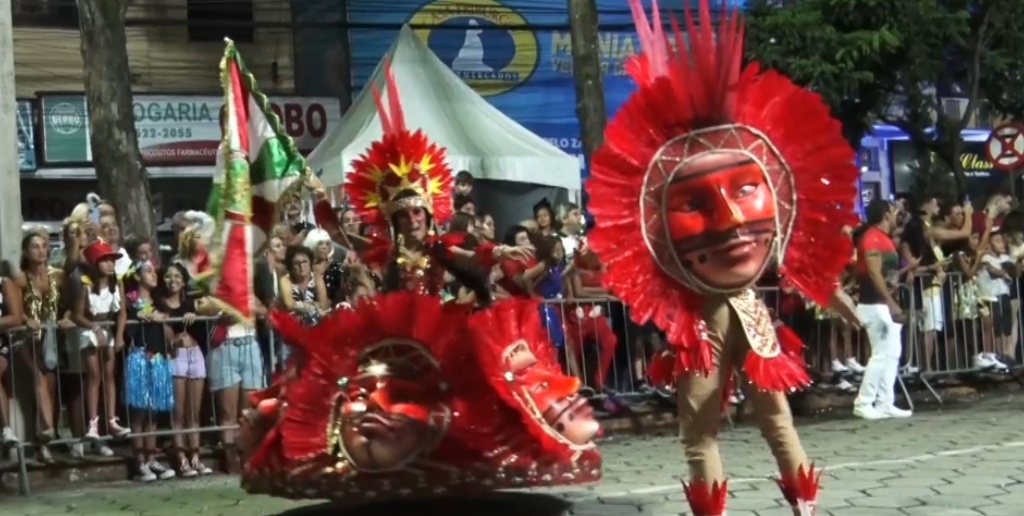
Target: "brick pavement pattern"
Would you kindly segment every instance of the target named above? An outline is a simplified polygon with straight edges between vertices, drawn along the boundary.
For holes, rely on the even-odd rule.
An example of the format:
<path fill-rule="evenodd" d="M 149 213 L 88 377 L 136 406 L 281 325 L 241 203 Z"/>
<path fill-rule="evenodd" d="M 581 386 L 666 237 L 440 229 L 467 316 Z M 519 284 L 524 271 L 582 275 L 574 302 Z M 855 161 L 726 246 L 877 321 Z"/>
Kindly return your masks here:
<path fill-rule="evenodd" d="M 968 408 L 920 414 L 910 419 L 869 422 L 851 420 L 803 423 L 797 426 L 809 454 L 825 467 L 820 516 L 1022 516 L 1024 507 L 1024 399 L 1018 397 L 981 401 Z M 664 435 L 645 437 L 620 437 L 604 443 L 605 479 L 599 485 L 537 493 L 507 493 L 482 501 L 451 500 L 340 511 L 317 502 L 295 502 L 245 494 L 231 477 L 216 477 L 200 480 L 175 480 L 143 486 L 129 483 L 90 486 L 81 490 L 0 500 L 0 515 L 63 515 L 67 514 L 165 516 L 192 515 L 242 516 L 268 515 L 307 516 L 338 514 L 357 516 L 447 515 L 612 516 L 640 515 L 661 516 L 688 514 L 677 478 L 685 471 L 681 451 L 674 436 Z M 722 433 L 722 451 L 731 480 L 729 516 L 790 516 L 774 483 L 766 477 L 776 469 L 756 428 L 744 427 Z"/>

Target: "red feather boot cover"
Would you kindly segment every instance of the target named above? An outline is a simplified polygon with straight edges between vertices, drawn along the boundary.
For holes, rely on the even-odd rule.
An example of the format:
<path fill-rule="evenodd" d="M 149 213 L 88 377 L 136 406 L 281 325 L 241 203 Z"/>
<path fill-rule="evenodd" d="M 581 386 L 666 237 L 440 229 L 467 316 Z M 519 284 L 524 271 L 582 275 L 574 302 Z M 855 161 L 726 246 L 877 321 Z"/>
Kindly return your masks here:
<path fill-rule="evenodd" d="M 818 469 L 813 464 L 808 467 L 800 466 L 795 473 L 790 475 L 782 474 L 777 482 L 785 498 L 792 508 L 794 516 L 817 516 L 817 495 L 819 488 L 822 471 Z"/>
<path fill-rule="evenodd" d="M 700 479 L 693 479 L 689 484 L 683 482 L 684 492 L 693 516 L 725 516 L 725 509 L 727 493 L 727 480 L 709 483 Z"/>

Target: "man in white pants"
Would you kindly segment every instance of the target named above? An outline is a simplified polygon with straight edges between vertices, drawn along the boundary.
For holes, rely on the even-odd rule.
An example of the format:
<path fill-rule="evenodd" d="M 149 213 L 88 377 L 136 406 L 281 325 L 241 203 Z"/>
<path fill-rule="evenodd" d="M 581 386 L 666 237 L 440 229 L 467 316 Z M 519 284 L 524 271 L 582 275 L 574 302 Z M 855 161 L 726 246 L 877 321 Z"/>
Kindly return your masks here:
<path fill-rule="evenodd" d="M 869 338 L 871 353 L 854 406 L 854 416 L 870 420 L 911 416 L 911 411 L 900 409 L 894 405 L 894 391 L 902 348 L 901 333 L 904 317 L 901 308 L 891 293 L 897 280 L 900 266 L 899 254 L 889 234 L 895 222 L 896 212 L 887 201 L 875 199 L 866 209 L 867 227 L 855 237 L 857 252 L 856 274 L 860 295 L 859 303 L 856 308 L 858 317 Z"/>

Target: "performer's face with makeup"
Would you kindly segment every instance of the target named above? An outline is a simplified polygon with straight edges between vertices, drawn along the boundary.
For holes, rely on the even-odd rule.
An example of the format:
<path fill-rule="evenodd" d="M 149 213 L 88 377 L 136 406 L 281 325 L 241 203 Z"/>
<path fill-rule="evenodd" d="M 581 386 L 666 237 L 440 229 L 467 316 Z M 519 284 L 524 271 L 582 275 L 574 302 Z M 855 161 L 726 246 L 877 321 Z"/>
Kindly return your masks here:
<path fill-rule="evenodd" d="M 425 209 L 421 207 L 412 207 L 401 211 L 397 214 L 398 230 L 405 238 L 411 238 L 420 241 L 425 240 L 429 224 L 428 215 Z"/>
<path fill-rule="evenodd" d="M 430 413 L 431 404 L 421 386 L 416 382 L 393 377 L 385 373 L 367 373 L 353 379 L 348 386 L 347 398 L 342 402 L 340 413 L 342 419 L 341 441 L 347 455 L 357 469 L 376 471 L 388 470 L 403 466 L 427 448 L 432 436 Z"/>
<path fill-rule="evenodd" d="M 712 287 L 731 288 L 744 286 L 757 278 L 770 256 L 775 230 L 775 199 L 761 167 L 747 156 L 739 153 L 716 153 L 708 152 L 691 159 L 678 170 L 667 187 L 666 212 L 667 229 L 675 251 L 682 264 L 701 281 Z"/>

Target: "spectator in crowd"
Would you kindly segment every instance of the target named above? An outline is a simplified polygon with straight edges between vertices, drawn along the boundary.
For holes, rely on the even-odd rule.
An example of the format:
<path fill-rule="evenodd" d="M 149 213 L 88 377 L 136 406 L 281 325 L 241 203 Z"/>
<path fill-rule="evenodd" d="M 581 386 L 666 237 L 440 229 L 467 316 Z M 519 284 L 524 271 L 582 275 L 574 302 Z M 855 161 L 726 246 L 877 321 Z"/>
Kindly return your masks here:
<path fill-rule="evenodd" d="M 127 328 L 130 345 L 125 361 L 124 390 L 126 404 L 130 410 L 129 421 L 133 434 L 148 434 L 141 437 L 133 437 L 135 464 L 134 478 L 142 483 L 173 478 L 176 473 L 157 461 L 157 420 L 171 413 L 174 403 L 173 380 L 168 346 L 164 338 L 164 326 L 167 316 L 156 308 L 154 293 L 158 285 L 158 272 L 154 262 L 140 260 L 131 265 L 124 278 L 125 294 L 128 318 L 137 323 Z"/>
<path fill-rule="evenodd" d="M 309 324 L 315 324 L 323 313 L 330 307 L 328 294 L 323 276 L 314 272 L 312 266 L 315 259 L 314 254 L 305 247 L 293 245 L 287 248 L 284 265 L 288 273 L 280 277 L 279 291 L 281 295 L 280 300 L 284 308 L 296 314 Z"/>
<path fill-rule="evenodd" d="M 548 200 L 544 198 L 533 206 L 533 214 L 538 232 L 543 236 L 557 235 L 558 228 L 556 226 L 555 212 L 552 206 Z"/>
<path fill-rule="evenodd" d="M 116 413 L 117 389 L 115 369 L 117 355 L 124 347 L 124 330 L 126 323 L 126 305 L 124 293 L 116 274 L 115 264 L 121 254 L 112 250 L 105 241 L 98 239 L 87 246 L 84 253 L 87 268 L 81 279 L 82 284 L 74 306 L 73 319 L 79 328 L 76 337 L 69 340 L 68 352 L 70 360 L 80 360 L 85 366 L 87 383 L 85 396 L 88 425 L 85 435 L 85 440 L 96 440 L 100 439 L 99 416 L 99 405 L 102 392 L 107 419 L 106 431 L 113 437 L 123 437 L 129 434 L 130 430 L 121 426 Z"/>
<path fill-rule="evenodd" d="M 895 407 L 894 390 L 902 352 L 901 331 L 905 317 L 899 304 L 892 294 L 897 285 L 899 268 L 899 254 L 889 235 L 895 223 L 895 213 L 889 203 L 883 200 L 873 200 L 866 209 L 867 226 L 856 238 L 857 260 L 856 270 L 859 294 L 859 301 L 856 308 L 858 317 L 867 334 L 871 348 L 871 355 L 866 367 L 858 395 L 854 403 L 854 415 L 866 419 L 881 419 L 891 417 L 909 417 L 912 412 Z"/>
<path fill-rule="evenodd" d="M 493 217 L 486 213 L 480 213 L 478 212 L 475 217 L 474 225 L 475 229 L 474 233 L 478 239 L 488 242 L 493 242 L 495 238 L 495 223 Z"/>
<path fill-rule="evenodd" d="M 99 221 L 100 229 L 100 237 L 104 239 L 112 252 L 117 253 L 118 257 L 115 262 L 115 273 L 119 279 L 124 276 L 132 264 L 132 258 L 126 252 L 122 252 L 120 229 L 115 215 L 111 214 L 106 215 L 102 215 L 102 204 L 101 207 L 101 216 Z"/>
<path fill-rule="evenodd" d="M 537 233 L 541 230 L 540 229 L 536 220 L 532 218 L 528 219 L 525 219 L 518 225 L 526 229 L 530 234 Z"/>
<path fill-rule="evenodd" d="M 455 194 L 468 197 L 471 197 L 474 183 L 474 176 L 469 172 L 465 170 L 460 170 L 455 176 Z"/>
<path fill-rule="evenodd" d="M 472 216 L 474 216 L 476 212 L 476 206 L 470 195 L 462 195 L 456 194 L 453 199 L 453 206 L 456 213 L 463 213 Z"/>
<path fill-rule="evenodd" d="M 150 239 L 145 236 L 137 236 L 133 235 L 125 239 L 124 248 L 124 252 L 133 262 L 140 261 L 151 261 L 158 262 L 159 254 L 153 249 L 153 245 Z"/>
<path fill-rule="evenodd" d="M 980 369 L 1004 368 L 1003 364 L 994 359 L 994 347 L 991 342 L 986 342 L 985 334 L 990 333 L 991 323 L 991 311 L 987 303 L 982 297 L 977 278 L 986 249 L 988 237 L 987 232 L 984 238 L 977 231 L 968 238 L 968 245 L 957 251 L 955 256 L 956 272 L 960 272 L 961 282 L 956 287 L 956 306 L 954 306 L 954 316 L 961 326 L 960 334 L 970 340 L 969 349 L 979 350 L 973 357 L 973 367 Z M 975 322 L 982 320 L 982 334 L 980 351 L 977 343 L 978 329 Z"/>
<path fill-rule="evenodd" d="M 57 329 L 55 325 L 60 317 L 60 329 L 68 329 L 74 326 L 63 314 L 61 300 L 65 275 L 62 269 L 48 265 L 49 241 L 46 231 L 35 230 L 27 233 L 22 241 L 21 272 L 17 275 L 16 282 L 21 293 L 24 310 L 24 320 L 27 330 L 21 340 L 20 353 L 24 363 L 32 370 L 37 404 L 37 432 L 36 441 L 39 446 L 39 456 L 42 461 L 48 463 L 52 462 L 52 456 L 47 445 L 56 435 L 54 402 L 57 398 L 56 370 L 58 365 Z"/>
<path fill-rule="evenodd" d="M 317 228 L 309 231 L 304 239 L 303 246 L 312 252 L 313 258 L 312 268 L 313 274 L 322 280 L 327 294 L 327 299 L 331 300 L 338 296 L 338 292 L 341 288 L 342 278 L 342 264 L 335 259 L 335 246 L 328 232 Z"/>
<path fill-rule="evenodd" d="M 995 299 L 991 307 L 992 315 L 995 352 L 1012 357 L 1015 353 L 1015 342 L 1010 340 L 1013 325 L 1012 312 L 1010 304 L 1010 287 L 1017 275 L 1016 264 L 1008 253 L 1005 239 L 1003 233 L 993 233 L 990 238 L 990 246 L 982 258 L 982 269 L 978 280 L 989 297 Z M 986 357 L 1005 365 L 997 356 Z"/>
<path fill-rule="evenodd" d="M 925 371 L 932 371 L 937 333 L 943 331 L 945 326 L 942 287 L 946 278 L 945 268 L 949 263 L 940 246 L 944 243 L 969 238 L 972 226 L 973 208 L 968 202 L 962 208 L 965 221 L 960 229 L 948 229 L 939 218 L 940 210 L 939 200 L 934 194 L 923 197 L 916 217 L 912 218 L 905 227 L 900 251 L 903 258 L 909 262 L 914 261 L 919 265 L 911 272 L 914 276 L 914 298 L 920 300 L 922 311 L 923 352 L 922 365 Z"/>
<path fill-rule="evenodd" d="M 606 388 L 606 376 L 614 359 L 617 340 L 607 316 L 607 308 L 610 303 L 609 295 L 602 285 L 603 268 L 596 254 L 588 249 L 584 243 L 578 250 L 574 261 L 577 273 L 570 276 L 568 293 L 570 298 L 580 302 L 568 306 L 564 314 L 568 356 L 570 372 L 580 378 L 594 389 L 601 390 Z M 594 352 L 587 354 L 586 350 L 589 343 L 593 344 Z M 588 369 L 587 362 L 593 363 Z"/>
<path fill-rule="evenodd" d="M 213 471 L 201 462 L 199 455 L 200 441 L 200 413 L 207 374 L 205 358 L 198 339 L 194 335 L 199 301 L 187 293 L 188 275 L 187 269 L 181 263 L 171 262 L 161 272 L 161 283 L 156 303 L 159 310 L 167 315 L 168 321 L 164 327 L 164 336 L 173 354 L 172 367 L 174 402 L 172 417 L 172 427 L 176 430 L 185 430 L 187 433 L 177 433 L 174 437 L 178 473 L 185 478 L 209 474 Z"/>
<path fill-rule="evenodd" d="M 358 214 L 352 208 L 344 208 L 340 213 L 339 218 L 339 222 L 343 231 L 349 235 L 361 235 L 360 220 Z"/>
<path fill-rule="evenodd" d="M 0 276 L 0 444 L 11 446 L 18 444 L 19 440 L 11 426 L 10 410 L 8 393 L 5 388 L 6 382 L 2 381 L 11 363 L 11 343 L 9 339 L 8 330 L 21 325 L 23 321 L 22 304 L 22 296 L 13 277 L 14 273 L 10 264 L 6 261 L 2 263 L 3 270 Z"/>
<path fill-rule="evenodd" d="M 564 288 L 566 275 L 571 272 L 572 264 L 566 264 L 564 251 L 561 240 L 557 235 L 552 234 L 536 237 L 534 245 L 538 265 L 544 268 L 542 275 L 538 278 L 535 288 L 536 294 L 547 300 L 559 300 L 564 298 Z M 541 303 L 542 322 L 553 344 L 561 350 L 565 345 L 562 311 L 565 307 L 562 303 Z"/>
<path fill-rule="evenodd" d="M 578 205 L 571 203 L 564 203 L 559 208 L 560 235 L 567 259 L 571 261 L 579 247 L 584 228 L 584 221 L 581 210 Z"/>
<path fill-rule="evenodd" d="M 513 297 L 529 298 L 533 296 L 534 286 L 538 279 L 547 272 L 547 264 L 537 260 L 536 258 L 528 260 L 506 258 L 498 262 L 500 274 L 498 284 L 504 292 Z M 528 230 L 522 226 L 512 226 L 507 230 L 503 241 L 504 245 L 525 248 L 532 248 L 533 244 Z"/>
<path fill-rule="evenodd" d="M 256 335 L 255 328 L 245 324 L 236 322 L 225 315 L 217 325 L 211 339 L 208 361 L 208 381 L 216 402 L 218 425 L 222 427 L 221 438 L 223 449 L 223 470 L 230 472 L 236 472 L 240 466 L 238 451 L 235 445 L 236 430 L 234 428 L 242 411 L 247 405 L 248 396 L 254 391 L 266 387 L 266 380 L 263 357 Z M 266 309 L 259 301 L 255 300 L 256 315 L 266 314 Z M 204 306 L 198 306 L 201 315 L 208 315 L 202 311 Z M 290 292 L 290 289 L 282 289 L 282 293 Z M 307 254 L 307 269 L 310 261 Z"/>

